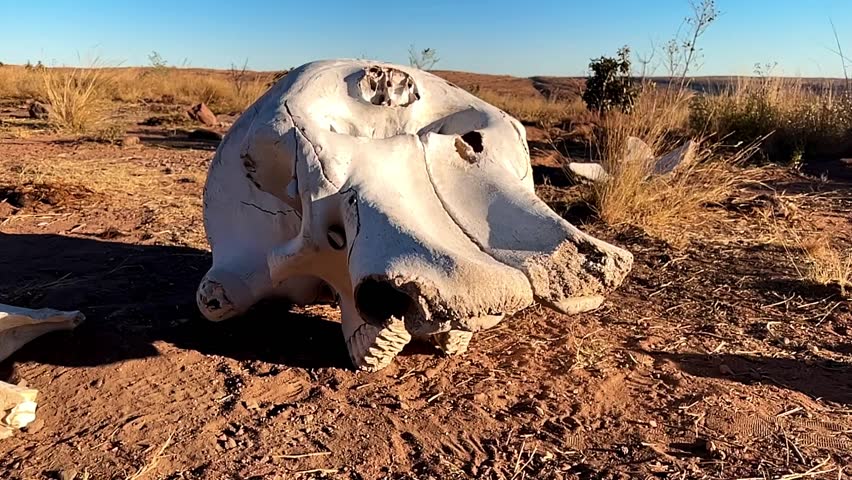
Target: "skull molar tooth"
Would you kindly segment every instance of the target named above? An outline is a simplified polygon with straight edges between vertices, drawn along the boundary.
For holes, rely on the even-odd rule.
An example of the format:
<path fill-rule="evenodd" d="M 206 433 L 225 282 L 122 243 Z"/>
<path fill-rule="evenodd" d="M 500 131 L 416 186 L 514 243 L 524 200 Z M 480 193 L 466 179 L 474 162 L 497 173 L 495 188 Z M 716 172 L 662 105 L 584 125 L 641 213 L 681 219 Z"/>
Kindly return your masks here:
<path fill-rule="evenodd" d="M 403 320 L 395 319 L 383 328 L 377 327 L 365 323 L 353 333 L 351 337 L 346 340 L 351 360 L 355 366 L 362 370 L 369 371 L 377 371 L 387 366 L 402 350 L 411 340 L 411 335 L 407 332 Z"/>
<path fill-rule="evenodd" d="M 450 331 L 438 333 L 432 336 L 431 340 L 434 345 L 446 355 L 458 355 L 466 352 L 472 338 L 473 332 L 458 330 L 450 330 Z"/>

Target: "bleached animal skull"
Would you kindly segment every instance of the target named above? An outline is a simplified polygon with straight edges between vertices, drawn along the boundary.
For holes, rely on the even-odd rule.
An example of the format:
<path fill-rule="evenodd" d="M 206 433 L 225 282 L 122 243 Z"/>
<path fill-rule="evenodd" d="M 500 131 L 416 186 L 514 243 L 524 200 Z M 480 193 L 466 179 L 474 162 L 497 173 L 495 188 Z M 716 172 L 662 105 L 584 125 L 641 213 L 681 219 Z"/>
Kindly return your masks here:
<path fill-rule="evenodd" d="M 201 282 L 196 303 L 207 318 L 216 322 L 241 314 L 263 297 L 280 296 L 301 304 L 319 301 L 329 285 L 339 296 L 344 336 L 353 362 L 362 369 L 377 370 L 387 365 L 412 337 L 431 340 L 446 353 L 464 352 L 473 332 L 493 326 L 503 318 L 538 301 L 563 313 L 577 313 L 599 307 L 606 293 L 620 284 L 632 266 L 632 254 L 586 235 L 552 212 L 534 193 L 530 159 L 523 126 L 507 114 L 434 75 L 408 67 L 364 61 L 344 60 L 309 63 L 289 73 L 242 115 L 222 142 L 210 167 L 204 195 L 205 228 L 213 253 L 213 266 Z"/>

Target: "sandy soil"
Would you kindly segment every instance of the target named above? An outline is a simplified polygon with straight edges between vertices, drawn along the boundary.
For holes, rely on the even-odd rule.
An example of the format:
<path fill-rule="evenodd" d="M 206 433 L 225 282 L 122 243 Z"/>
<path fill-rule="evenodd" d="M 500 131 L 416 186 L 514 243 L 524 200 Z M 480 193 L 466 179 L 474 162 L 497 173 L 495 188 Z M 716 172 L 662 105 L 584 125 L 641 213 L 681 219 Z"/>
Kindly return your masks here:
<path fill-rule="evenodd" d="M 842 174 L 824 180 L 775 168 L 749 172 L 751 181 L 724 205 L 713 206 L 691 227 L 687 245 L 679 249 L 631 229 L 613 230 L 589 220 L 581 228 L 632 250 L 637 264 L 628 281 L 597 312 L 569 317 L 534 307 L 476 337 L 467 355 L 447 359 L 426 345 L 413 345 L 387 369 L 373 374 L 355 372 L 349 366 L 334 305 L 297 309 L 274 303 L 263 304 L 244 317 L 218 325 L 205 322 L 196 311 L 193 293 L 210 260 L 203 233 L 200 199 L 206 168 L 217 143 L 190 140 L 177 129 L 137 126 L 141 145 L 124 147 L 55 138 L 22 118 L 21 104 L 6 103 L 0 117 L 19 125 L 13 134 L 0 130 L 0 302 L 83 310 L 88 320 L 75 332 L 50 334 L 32 343 L 0 365 L 0 379 L 24 383 L 41 391 L 38 422 L 0 445 L 0 479 L 471 479 L 782 478 L 852 478 L 852 309 L 837 289 L 801 282 L 785 250 L 764 220 L 777 212 L 765 198 L 783 198 L 800 227 L 845 238 L 852 229 L 852 188 L 845 165 L 830 167 Z M 570 188 L 553 181 L 539 192 L 575 223 L 588 220 L 557 199 L 570 197 Z M 551 158 L 537 163 L 539 178 L 556 172 Z M 140 121 L 151 114 L 133 109 Z"/>

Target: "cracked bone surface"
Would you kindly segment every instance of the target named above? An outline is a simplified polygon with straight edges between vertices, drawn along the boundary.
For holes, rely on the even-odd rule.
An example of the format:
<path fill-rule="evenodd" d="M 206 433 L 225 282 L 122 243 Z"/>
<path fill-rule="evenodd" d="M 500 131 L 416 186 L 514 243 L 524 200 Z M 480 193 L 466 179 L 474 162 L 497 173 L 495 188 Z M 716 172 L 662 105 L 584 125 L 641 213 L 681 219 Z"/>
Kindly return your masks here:
<path fill-rule="evenodd" d="M 83 314 L 77 311 L 69 312 L 50 309 L 29 309 L 0 304 L 0 361 L 2 361 L 31 340 L 52 331 L 73 329 L 84 320 Z M 3 382 L 0 382 L 0 439 L 11 436 L 14 430 L 22 428 L 35 420 L 36 402 L 37 391 Z"/>
<path fill-rule="evenodd" d="M 330 286 L 338 295 L 345 341 L 355 366 L 374 371 L 387 365 L 411 338 L 429 340 L 447 354 L 464 353 L 474 332 L 487 328 L 537 301 L 562 313 L 578 313 L 599 307 L 605 295 L 619 285 L 633 266 L 631 253 L 588 236 L 561 218 L 536 197 L 524 127 L 516 119 L 436 76 L 413 68 L 361 60 L 333 60 L 310 63 L 291 71 L 241 116 L 221 143 L 209 170 L 204 195 L 204 221 L 214 263 L 202 280 L 196 298 L 200 310 L 209 320 L 220 321 L 242 314 L 262 298 L 279 297 L 303 304 L 317 301 Z"/>

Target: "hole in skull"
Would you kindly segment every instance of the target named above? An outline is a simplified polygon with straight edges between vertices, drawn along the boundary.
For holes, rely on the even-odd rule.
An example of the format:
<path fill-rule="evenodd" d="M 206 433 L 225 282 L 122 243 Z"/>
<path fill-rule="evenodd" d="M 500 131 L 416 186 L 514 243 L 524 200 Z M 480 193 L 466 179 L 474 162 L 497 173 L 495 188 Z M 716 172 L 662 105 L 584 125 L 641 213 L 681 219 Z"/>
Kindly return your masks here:
<path fill-rule="evenodd" d="M 466 143 L 472 147 L 475 153 L 481 153 L 483 150 L 482 136 L 479 132 L 475 131 L 471 131 L 461 136 L 462 140 Z"/>
<path fill-rule="evenodd" d="M 356 308 L 366 322 L 377 327 L 383 327 L 387 325 L 391 318 L 401 319 L 415 311 L 416 305 L 413 299 L 405 293 L 397 289 L 389 282 L 372 279 L 366 279 L 357 286 L 355 292 L 355 298 Z"/>
<path fill-rule="evenodd" d="M 477 153 L 483 152 L 481 135 L 478 132 L 474 131 L 473 132 L 469 132 L 460 137 L 456 137 L 454 143 L 456 151 L 461 158 L 472 164 L 477 162 Z"/>
<path fill-rule="evenodd" d="M 334 225 L 329 227 L 327 234 L 327 239 L 331 247 L 337 250 L 343 249 L 346 245 L 346 241 L 345 232 L 341 226 Z"/>

